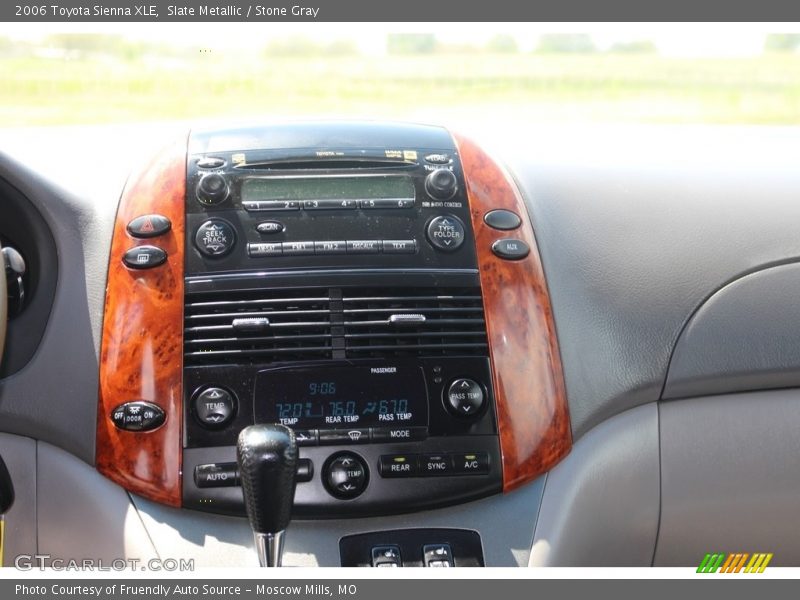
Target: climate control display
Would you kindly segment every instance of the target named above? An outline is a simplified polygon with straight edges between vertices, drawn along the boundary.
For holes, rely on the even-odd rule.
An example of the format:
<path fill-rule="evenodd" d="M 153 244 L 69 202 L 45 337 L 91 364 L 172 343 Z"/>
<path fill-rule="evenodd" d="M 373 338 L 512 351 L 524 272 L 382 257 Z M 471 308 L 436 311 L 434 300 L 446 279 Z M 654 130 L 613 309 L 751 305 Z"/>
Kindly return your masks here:
<path fill-rule="evenodd" d="M 257 422 L 278 422 L 296 429 L 325 429 L 406 426 L 425 426 L 428 422 L 428 408 L 427 391 L 422 368 L 407 366 L 318 368 L 261 371 L 256 386 L 255 413 Z"/>

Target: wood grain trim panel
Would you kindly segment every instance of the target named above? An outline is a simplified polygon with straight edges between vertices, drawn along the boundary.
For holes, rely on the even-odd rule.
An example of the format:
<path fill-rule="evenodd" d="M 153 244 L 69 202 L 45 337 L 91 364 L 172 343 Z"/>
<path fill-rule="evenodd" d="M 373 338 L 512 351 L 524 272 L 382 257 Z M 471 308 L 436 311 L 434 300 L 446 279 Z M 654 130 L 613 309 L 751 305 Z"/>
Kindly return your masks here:
<path fill-rule="evenodd" d="M 510 176 L 478 146 L 469 139 L 455 135 L 464 171 L 476 244 L 489 342 L 503 465 L 503 491 L 508 492 L 548 471 L 571 451 L 572 439 L 563 375 L 551 305 L 544 274 L 533 231 L 524 202 Z M 532 252 L 522 260 L 505 260 L 495 256 L 490 247 L 500 238 L 518 238 L 528 244 Z M 507 209 L 517 214 L 522 220 L 520 227 L 510 231 L 500 231 L 485 225 L 484 214 L 495 209 Z"/>
<path fill-rule="evenodd" d="M 101 349 L 97 427 L 96 464 L 97 470 L 129 491 L 155 501 L 175 506 L 181 505 L 182 401 L 185 191 L 187 138 L 183 137 L 163 150 L 139 172 L 131 176 L 122 195 L 114 227 L 108 275 Z M 121 431 L 110 420 L 111 411 L 122 402 L 147 399 L 166 411 L 166 422 L 157 429 L 146 432 Z M 156 238 L 138 240 L 128 234 L 126 226 L 135 217 L 153 213 L 161 214 L 171 220 L 171 231 Z M 139 245 L 155 245 L 164 249 L 168 256 L 164 264 L 150 269 L 134 270 L 123 265 L 122 256 L 127 249 Z"/>

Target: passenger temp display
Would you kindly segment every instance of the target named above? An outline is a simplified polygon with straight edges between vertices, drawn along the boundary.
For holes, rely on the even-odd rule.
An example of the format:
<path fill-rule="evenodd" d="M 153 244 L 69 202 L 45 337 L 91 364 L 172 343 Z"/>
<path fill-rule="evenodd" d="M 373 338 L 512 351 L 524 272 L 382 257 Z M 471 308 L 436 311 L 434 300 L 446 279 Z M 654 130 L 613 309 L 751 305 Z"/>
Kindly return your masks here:
<path fill-rule="evenodd" d="M 298 429 L 349 427 L 427 426 L 427 393 L 422 370 L 418 367 L 353 367 L 331 368 L 326 367 L 268 371 L 260 372 L 256 390 L 256 422 L 277 422 Z"/>

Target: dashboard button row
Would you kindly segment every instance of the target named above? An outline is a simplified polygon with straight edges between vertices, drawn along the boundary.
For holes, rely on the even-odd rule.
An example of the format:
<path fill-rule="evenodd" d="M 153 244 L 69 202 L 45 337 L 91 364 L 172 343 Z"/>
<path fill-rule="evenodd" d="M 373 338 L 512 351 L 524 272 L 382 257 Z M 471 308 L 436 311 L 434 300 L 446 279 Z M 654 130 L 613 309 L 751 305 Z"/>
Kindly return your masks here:
<path fill-rule="evenodd" d="M 310 210 L 354 210 L 358 208 L 366 210 L 375 209 L 409 209 L 414 207 L 416 201 L 412 198 L 379 198 L 375 199 L 325 199 L 300 201 L 296 200 L 277 200 L 243 201 L 241 206 L 248 212 L 283 211 Z"/>
<path fill-rule="evenodd" d="M 417 249 L 417 241 L 413 240 L 351 240 L 279 242 L 270 243 L 266 242 L 248 244 L 248 256 L 255 258 L 277 256 L 325 255 L 348 254 L 414 254 Z"/>
<path fill-rule="evenodd" d="M 406 454 L 381 455 L 380 460 L 380 475 L 385 478 L 420 477 L 476 474 L 481 475 L 489 473 L 489 461 L 488 454 L 484 452 L 467 453 Z"/>
<path fill-rule="evenodd" d="M 428 427 L 397 427 L 393 428 L 371 428 L 295 430 L 296 441 L 298 446 L 334 445 L 417 441 L 426 439 L 428 435 Z"/>
<path fill-rule="evenodd" d="M 237 462 L 228 462 L 224 463 L 213 463 L 197 465 L 194 472 L 194 479 L 195 483 L 198 488 L 224 487 L 235 487 L 241 484 L 238 466 Z M 314 474 L 314 466 L 312 461 L 307 458 L 299 458 L 297 465 L 297 481 L 301 483 L 311 481 Z"/>

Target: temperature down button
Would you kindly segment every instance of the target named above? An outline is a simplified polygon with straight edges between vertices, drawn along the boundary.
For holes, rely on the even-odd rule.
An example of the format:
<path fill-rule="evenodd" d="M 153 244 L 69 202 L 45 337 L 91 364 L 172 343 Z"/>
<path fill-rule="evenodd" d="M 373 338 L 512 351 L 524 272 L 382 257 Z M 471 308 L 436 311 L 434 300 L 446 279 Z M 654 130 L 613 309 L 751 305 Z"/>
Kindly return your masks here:
<path fill-rule="evenodd" d="M 460 378 L 453 381 L 448 388 L 446 392 L 446 405 L 449 411 L 454 414 L 461 417 L 470 417 L 480 412 L 485 402 L 485 395 L 482 386 L 474 380 L 466 378 Z"/>

